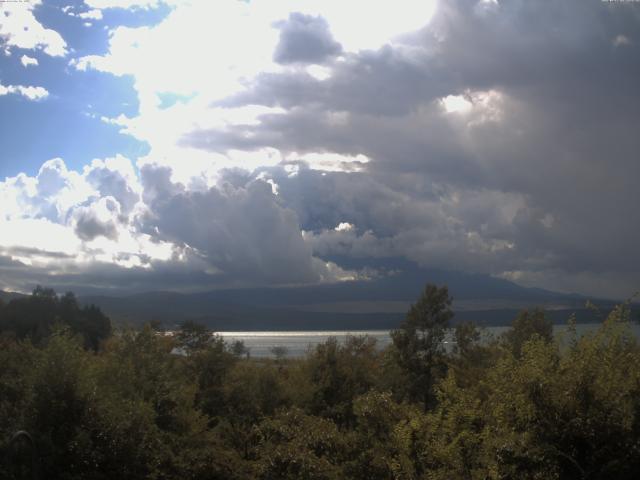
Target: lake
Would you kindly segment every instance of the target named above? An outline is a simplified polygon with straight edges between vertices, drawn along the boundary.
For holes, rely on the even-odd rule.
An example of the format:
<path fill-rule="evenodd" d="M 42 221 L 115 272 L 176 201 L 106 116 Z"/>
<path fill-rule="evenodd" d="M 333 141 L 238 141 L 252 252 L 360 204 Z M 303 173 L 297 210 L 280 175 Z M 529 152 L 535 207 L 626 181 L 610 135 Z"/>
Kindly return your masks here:
<path fill-rule="evenodd" d="M 275 347 L 285 347 L 287 356 L 292 358 L 304 356 L 308 350 L 325 341 L 330 337 L 334 337 L 340 342 L 344 342 L 348 335 L 367 335 L 376 339 L 378 348 L 383 349 L 391 342 L 390 330 L 370 330 L 366 331 L 266 331 L 244 332 L 216 332 L 229 343 L 239 340 L 244 342 L 245 346 L 249 349 L 251 357 L 260 358 L 273 357 L 271 349 Z M 483 329 L 485 338 L 498 336 L 510 327 L 488 327 Z M 581 335 L 599 328 L 600 324 L 577 324 L 577 332 Z M 554 325 L 554 334 L 558 335 L 567 329 L 567 325 Z M 640 338 L 640 325 L 634 324 L 632 328 L 637 337 Z M 453 342 L 450 334 L 444 341 L 447 346 L 452 346 Z"/>

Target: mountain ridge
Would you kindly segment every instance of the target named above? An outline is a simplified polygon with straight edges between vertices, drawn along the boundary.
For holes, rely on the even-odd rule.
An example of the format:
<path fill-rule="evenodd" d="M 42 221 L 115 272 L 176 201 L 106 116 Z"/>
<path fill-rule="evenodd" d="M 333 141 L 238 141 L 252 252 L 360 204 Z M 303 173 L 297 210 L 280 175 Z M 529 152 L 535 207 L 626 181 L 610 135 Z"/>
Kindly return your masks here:
<path fill-rule="evenodd" d="M 523 287 L 509 281 L 484 275 L 435 270 L 414 269 L 395 275 L 367 281 L 288 287 L 261 287 L 222 289 L 188 293 L 154 291 L 137 293 L 124 297 L 84 296 L 79 299 L 83 302 L 96 304 L 115 319 L 127 323 L 156 320 L 172 326 L 186 320 L 194 320 L 219 329 L 233 330 L 310 329 L 360 329 L 393 328 L 399 324 L 410 305 L 418 296 L 426 283 L 447 285 L 454 300 L 453 307 L 457 321 L 471 320 L 488 325 L 506 325 L 520 310 L 538 306 L 547 310 L 554 321 L 563 321 L 574 311 L 581 321 L 593 321 L 594 315 L 584 308 L 588 297 L 577 294 L 566 294 L 538 288 Z M 594 302 L 606 308 L 615 304 L 612 300 L 594 299 Z"/>
<path fill-rule="evenodd" d="M 453 298 L 454 322 L 470 321 L 489 326 L 508 325 L 520 310 L 541 306 L 555 323 L 563 323 L 574 312 L 579 322 L 599 321 L 598 314 L 584 307 L 589 297 L 578 294 L 567 294 L 534 287 L 524 287 L 508 280 L 482 275 L 414 267 L 391 275 L 370 280 L 288 287 L 279 286 L 217 289 L 189 293 L 170 291 L 156 291 L 138 292 L 127 295 L 87 294 L 78 296 L 80 303 L 97 305 L 117 324 L 139 324 L 156 320 L 170 329 L 187 320 L 197 321 L 217 330 L 365 330 L 394 328 L 401 322 L 410 306 L 427 283 L 447 285 Z M 604 311 L 616 304 L 612 299 L 590 299 Z M 10 292 L 0 292 L 0 297 L 6 301 L 24 295 Z M 60 293 L 68 289 L 56 288 Z"/>

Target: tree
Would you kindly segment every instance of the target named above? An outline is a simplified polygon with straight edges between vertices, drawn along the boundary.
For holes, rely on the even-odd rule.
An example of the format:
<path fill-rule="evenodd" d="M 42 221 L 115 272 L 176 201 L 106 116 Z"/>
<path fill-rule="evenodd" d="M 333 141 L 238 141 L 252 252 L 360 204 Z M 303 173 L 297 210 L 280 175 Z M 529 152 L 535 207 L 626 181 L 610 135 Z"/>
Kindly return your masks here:
<path fill-rule="evenodd" d="M 187 320 L 180 325 L 180 329 L 176 337 L 176 342 L 179 348 L 184 349 L 185 353 L 190 353 L 204 349 L 214 340 L 212 333 L 205 325 L 189 320 Z"/>
<path fill-rule="evenodd" d="M 454 333 L 455 343 L 448 360 L 449 370 L 455 372 L 455 381 L 457 385 L 462 388 L 467 388 L 480 382 L 486 372 L 496 361 L 502 351 L 495 347 L 495 341 L 488 342 L 482 341 L 483 333 L 476 325 L 470 322 L 463 322 L 455 326 Z"/>
<path fill-rule="evenodd" d="M 256 462 L 257 478 L 264 480 L 286 480 L 290 479 L 325 480 L 334 480 L 346 478 L 339 465 L 348 453 L 349 445 L 344 436 L 330 420 L 307 415 L 297 408 L 292 408 L 262 422 L 257 433 L 259 437 Z"/>
<path fill-rule="evenodd" d="M 309 357 L 306 365 L 308 377 L 311 382 L 311 396 L 308 402 L 310 411 L 317 415 L 330 418 L 340 426 L 349 426 L 354 423 L 353 402 L 356 397 L 365 393 L 371 389 L 376 382 L 377 363 L 379 356 L 375 347 L 376 339 L 366 336 L 348 336 L 343 344 L 339 343 L 335 337 L 331 337 L 325 342 L 318 345 Z"/>
<path fill-rule="evenodd" d="M 70 327 L 72 332 L 83 336 L 85 348 L 97 350 L 101 342 L 111 334 L 111 323 L 108 317 L 97 307 L 92 305 L 81 308 L 74 294 L 69 292 L 59 298 L 54 290 L 37 286 L 30 297 L 13 299 L 7 306 L 3 308 L 0 317 L 0 331 L 10 331 L 19 339 L 28 338 L 36 344 L 43 343 L 49 336 L 55 324 L 59 323 Z"/>
<path fill-rule="evenodd" d="M 58 299 L 54 291 L 50 289 L 47 289 L 37 286 L 30 297 L 18 298 L 12 300 L 5 306 L 0 330 L 13 332 L 16 337 L 20 339 L 29 338 L 35 343 L 41 343 L 45 338 L 49 336 L 52 327 L 59 318 L 59 304 Z"/>
<path fill-rule="evenodd" d="M 245 345 L 244 341 L 240 340 L 236 340 L 231 344 L 230 349 L 234 356 L 239 358 L 244 356 L 248 359 L 250 356 L 250 349 Z"/>
<path fill-rule="evenodd" d="M 280 345 L 272 346 L 269 350 L 272 355 L 279 361 L 281 361 L 287 357 L 288 353 L 288 348 L 284 346 Z"/>
<path fill-rule="evenodd" d="M 503 334 L 503 339 L 507 347 L 517 359 L 521 356 L 523 345 L 535 336 L 539 337 L 546 342 L 550 342 L 553 338 L 553 324 L 546 316 L 544 311 L 538 308 L 531 310 L 525 310 L 520 312 L 512 324 L 511 329 Z"/>
<path fill-rule="evenodd" d="M 475 324 L 471 322 L 465 322 L 457 324 L 454 331 L 455 345 L 452 351 L 462 357 L 466 357 L 470 355 L 480 340 L 481 336 L 481 332 Z"/>
<path fill-rule="evenodd" d="M 354 400 L 354 412 L 357 418 L 354 437 L 351 442 L 353 452 L 346 468 L 349 478 L 356 480 L 381 479 L 405 479 L 422 478 L 423 470 L 421 463 L 424 436 L 428 429 L 425 423 L 426 417 L 420 411 L 419 406 L 395 403 L 390 393 L 372 390 Z"/>
<path fill-rule="evenodd" d="M 231 369 L 238 360 L 227 348 L 221 336 L 207 334 L 207 340 L 196 350 L 191 351 L 186 360 L 187 372 L 197 385 L 196 402 L 200 409 L 212 419 L 224 413 L 225 400 L 223 389 L 224 382 Z"/>
<path fill-rule="evenodd" d="M 439 287 L 428 283 L 417 302 L 411 306 L 405 319 L 398 329 L 391 332 L 393 347 L 393 357 L 405 375 L 407 384 L 407 393 L 410 399 L 421 402 L 426 410 L 432 405 L 434 399 L 433 388 L 436 380 L 442 377 L 446 369 L 443 344 L 446 331 L 453 314 L 451 309 L 452 299 L 449 295 L 447 286 Z"/>

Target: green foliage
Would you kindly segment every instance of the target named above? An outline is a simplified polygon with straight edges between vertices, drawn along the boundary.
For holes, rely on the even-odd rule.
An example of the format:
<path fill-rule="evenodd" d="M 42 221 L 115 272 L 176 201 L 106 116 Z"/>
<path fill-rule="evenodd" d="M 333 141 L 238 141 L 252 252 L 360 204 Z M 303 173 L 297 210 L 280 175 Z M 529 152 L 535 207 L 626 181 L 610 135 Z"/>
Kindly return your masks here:
<path fill-rule="evenodd" d="M 522 311 L 512 323 L 512 328 L 503 335 L 503 340 L 506 347 L 510 349 L 514 356 L 520 357 L 522 353 L 522 349 L 524 344 L 535 336 L 537 336 L 546 342 L 551 342 L 553 335 L 553 325 L 550 320 L 546 317 L 544 311 L 540 309 L 535 309 Z"/>
<path fill-rule="evenodd" d="M 454 339 L 455 343 L 452 353 L 447 360 L 450 369 L 456 374 L 454 376 L 457 387 L 466 388 L 478 384 L 482 379 L 487 369 L 496 362 L 503 352 L 495 346 L 495 341 L 483 335 L 482 331 L 472 323 L 461 323 L 456 326 L 454 330 Z"/>
<path fill-rule="evenodd" d="M 196 350 L 191 352 L 186 359 L 186 372 L 195 382 L 197 386 L 196 397 L 196 403 L 200 409 L 210 417 L 214 418 L 224 413 L 224 383 L 231 369 L 238 359 L 233 354 L 229 352 L 222 338 L 208 334 L 208 339 Z"/>
<path fill-rule="evenodd" d="M 111 324 L 109 318 L 104 315 L 99 308 L 92 305 L 81 308 L 78 303 L 73 293 L 67 293 L 61 297 L 57 296 L 54 290 L 37 287 L 30 297 L 15 299 L 11 300 L 7 305 L 0 304 L 0 332 L 10 332 L 21 340 L 27 338 L 36 343 L 41 343 L 50 335 L 55 324 L 60 323 L 69 327 L 72 332 L 82 335 L 85 347 L 97 350 L 101 342 L 111 334 Z"/>
<path fill-rule="evenodd" d="M 263 480 L 336 480 L 344 478 L 340 465 L 344 460 L 349 446 L 335 424 L 328 420 L 307 415 L 297 408 L 292 408 L 264 421 L 259 428 L 256 467 L 256 478 Z"/>
<path fill-rule="evenodd" d="M 250 349 L 246 346 L 244 342 L 240 340 L 235 340 L 231 345 L 230 350 L 236 357 L 239 357 L 246 356 L 248 359 L 250 355 Z"/>
<path fill-rule="evenodd" d="M 397 330 L 392 331 L 393 348 L 392 352 L 395 362 L 400 368 L 404 376 L 407 397 L 413 401 L 422 402 L 425 410 L 433 404 L 433 389 L 437 380 L 443 376 L 446 368 L 443 343 L 446 331 L 453 316 L 451 308 L 452 298 L 449 296 L 447 286 L 439 287 L 428 283 L 417 302 L 409 309 L 406 318 Z"/>
<path fill-rule="evenodd" d="M 9 440 L 14 433 L 24 428 L 27 408 L 32 401 L 32 379 L 33 371 L 31 363 L 36 353 L 30 344 L 16 342 L 14 338 L 4 335 L 0 335 L 0 478 L 12 478 L 12 473 L 8 464 L 9 462 L 2 457 L 9 456 Z"/>
<path fill-rule="evenodd" d="M 439 406 L 430 418 L 437 431 L 433 461 L 434 478 L 523 478 L 527 479 L 567 478 L 634 478 L 639 468 L 640 437 L 639 422 L 640 349 L 630 330 L 625 311 L 617 308 L 596 333 L 575 339 L 570 350 L 561 351 L 558 345 L 540 335 L 532 335 L 516 349 L 502 350 L 487 367 L 476 372 L 480 380 L 461 388 L 453 371 L 439 387 Z"/>
<path fill-rule="evenodd" d="M 223 390 L 226 403 L 225 416 L 239 418 L 254 423 L 263 417 L 273 415 L 277 409 L 290 403 L 282 384 L 283 380 L 278 369 L 271 364 L 266 363 L 260 368 L 256 368 L 254 364 L 242 362 L 234 366 L 224 384 Z"/>
<path fill-rule="evenodd" d="M 391 394 L 372 391 L 356 399 L 354 409 L 357 419 L 353 448 L 353 460 L 347 464 L 346 469 L 350 478 L 366 480 L 370 478 L 383 479 L 413 479 L 423 471 L 419 453 L 425 448 L 421 440 L 425 431 L 424 416 L 420 409 L 414 405 L 399 404 L 395 402 Z"/>
<path fill-rule="evenodd" d="M 540 310 L 522 312 L 505 335 L 491 342 L 471 323 L 455 326 L 455 346 L 449 353 L 441 346 L 451 314 L 447 289 L 428 286 L 385 352 L 380 352 L 369 337 L 349 337 L 343 344 L 333 338 L 309 351 L 305 358 L 250 359 L 198 324 L 187 324 L 175 337 L 150 327 L 115 332 L 95 352 L 72 321 L 61 321 L 59 311 L 69 320 L 78 312 L 73 296 L 57 297 L 50 291 L 38 290 L 24 309 L 42 314 L 44 322 L 28 321 L 24 336 L 13 330 L 0 334 L 0 479 L 16 480 L 30 474 L 28 450 L 20 453 L 8 441 L 17 430 L 27 430 L 34 439 L 38 459 L 36 467 L 47 480 L 120 479 L 129 480 L 376 479 L 635 479 L 640 468 L 640 346 L 632 332 L 629 305 L 618 306 L 595 332 L 579 337 L 574 327 L 563 341 L 553 339 L 550 325 Z"/>
<path fill-rule="evenodd" d="M 352 426 L 355 419 L 353 411 L 353 402 L 356 397 L 368 391 L 376 384 L 377 380 L 375 375 L 379 368 L 380 356 L 375 347 L 375 340 L 368 337 L 348 336 L 344 344 L 339 344 L 335 338 L 330 338 L 324 343 L 317 346 L 315 350 L 309 356 L 306 363 L 306 371 L 311 383 L 310 397 L 307 401 L 308 408 L 312 414 L 330 418 L 341 426 Z"/>
<path fill-rule="evenodd" d="M 468 357 L 473 354 L 474 350 L 476 349 L 481 338 L 481 333 L 475 324 L 468 322 L 457 324 L 454 330 L 454 337 L 455 345 L 453 349 L 454 353 L 458 354 L 462 357 Z"/>
<path fill-rule="evenodd" d="M 283 359 L 287 356 L 288 350 L 286 347 L 278 345 L 275 346 L 270 348 L 270 353 L 279 360 Z"/>
<path fill-rule="evenodd" d="M 178 347 L 182 349 L 188 354 L 207 348 L 209 344 L 214 343 L 216 339 L 205 325 L 192 321 L 186 321 L 181 324 L 176 336 L 176 343 Z"/>

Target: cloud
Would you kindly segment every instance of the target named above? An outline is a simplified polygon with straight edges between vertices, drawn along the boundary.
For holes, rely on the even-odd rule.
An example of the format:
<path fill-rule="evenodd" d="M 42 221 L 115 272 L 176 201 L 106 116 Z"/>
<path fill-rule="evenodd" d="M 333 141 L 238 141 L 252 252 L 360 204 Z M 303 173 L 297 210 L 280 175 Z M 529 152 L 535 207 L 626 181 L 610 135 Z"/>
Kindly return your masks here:
<path fill-rule="evenodd" d="M 525 200 L 515 195 L 485 191 L 469 191 L 462 193 L 440 184 L 422 185 L 422 192 L 411 192 L 406 184 L 403 189 L 392 188 L 364 173 L 338 173 L 330 174 L 309 170 L 299 170 L 295 176 L 271 169 L 270 174 L 279 187 L 279 198 L 299 213 L 306 240 L 311 246 L 314 254 L 322 258 L 342 257 L 363 259 L 404 257 L 426 267 L 453 268 L 491 273 L 493 269 L 508 268 L 515 259 L 512 221 Z"/>
<path fill-rule="evenodd" d="M 294 211 L 279 204 L 270 184 L 261 180 L 253 180 L 245 184 L 235 185 L 225 182 L 210 188 L 194 191 L 170 181 L 170 171 L 164 166 L 144 165 L 141 171 L 143 184 L 145 188 L 148 211 L 140 221 L 145 232 L 154 232 L 161 239 L 190 248 L 213 268 L 232 282 L 260 284 L 269 283 L 313 283 L 329 275 L 325 264 L 314 263 L 309 247 L 304 242 L 297 217 Z"/>
<path fill-rule="evenodd" d="M 617 35 L 612 42 L 615 47 L 619 47 L 629 45 L 631 42 L 628 37 L 627 37 L 623 35 Z"/>
<path fill-rule="evenodd" d="M 94 187 L 101 197 L 106 197 L 113 198 L 118 204 L 118 209 L 125 215 L 129 215 L 134 209 L 140 200 L 141 188 L 138 182 L 137 175 L 130 161 L 121 155 L 116 157 L 107 159 L 96 159 L 89 165 L 84 168 L 83 174 L 87 182 Z"/>
<path fill-rule="evenodd" d="M 364 50 L 376 50 L 385 45 L 394 43 L 403 34 L 421 29 L 428 25 L 435 11 L 436 1 L 398 0 L 394 2 L 369 2 L 362 0 L 347 2 L 336 0 L 294 0 L 278 2 L 278 7 L 272 2 L 263 4 L 258 2 L 252 7 L 263 16 L 276 21 L 285 19 L 292 12 L 325 18 L 336 41 L 340 43 L 345 52 L 356 52 Z"/>
<path fill-rule="evenodd" d="M 89 241 L 101 236 L 105 237 L 112 240 L 116 240 L 118 235 L 118 219 L 120 212 L 120 204 L 112 197 L 103 197 L 87 206 L 80 206 L 74 210 L 75 232 L 79 238 L 85 241 Z"/>
<path fill-rule="evenodd" d="M 25 199 L 25 212 L 32 211 L 34 217 L 44 217 L 59 224 L 64 222 L 73 206 L 80 204 L 88 199 L 92 194 L 90 187 L 82 176 L 73 171 L 69 171 L 62 159 L 58 158 L 47 161 L 43 164 L 34 180 L 35 189 L 23 192 L 21 197 Z"/>
<path fill-rule="evenodd" d="M 155 8 L 159 6 L 162 0 L 85 0 L 84 3 L 88 6 L 94 9 L 101 9 L 99 10 L 119 8 L 120 9 L 143 8 L 147 9 L 151 8 Z"/>
<path fill-rule="evenodd" d="M 46 28 L 37 20 L 33 13 L 34 9 L 42 4 L 41 0 L 33 0 L 28 2 L 4 2 L 0 7 L 0 13 L 2 20 L 0 24 L 0 38 L 4 47 L 10 51 L 15 48 L 32 50 L 40 49 L 46 54 L 52 56 L 65 56 L 67 52 L 67 43 L 57 31 Z"/>
<path fill-rule="evenodd" d="M 151 26 L 113 28 L 106 53 L 71 59 L 74 68 L 131 77 L 141 105 L 137 113 L 106 120 L 151 146 L 149 154 L 138 161 L 138 173 L 125 158 L 94 161 L 80 173 L 67 171 L 58 163 L 48 163 L 36 178 L 20 176 L 5 181 L 0 192 L 5 219 L 31 218 L 60 224 L 80 240 L 79 255 L 93 254 L 136 272 L 136 282 L 152 282 L 153 272 L 172 271 L 173 278 L 196 279 L 202 284 L 304 283 L 358 277 L 346 265 L 397 257 L 424 266 L 486 273 L 533 285 L 595 293 L 599 279 L 607 279 L 610 294 L 624 295 L 640 281 L 640 270 L 634 262 L 640 231 L 635 210 L 640 201 L 638 151 L 640 20 L 634 8 L 592 0 L 552 2 L 452 0 L 439 2 L 435 14 L 430 2 L 359 2 L 315 1 L 249 2 L 175 2 L 165 19 Z M 86 4 L 99 9 L 156 6 L 156 2 L 93 1 Z M 163 252 L 146 259 L 143 249 L 155 245 Z"/>
<path fill-rule="evenodd" d="M 21 62 L 24 67 L 35 66 L 39 65 L 38 64 L 38 60 L 36 58 L 30 57 L 26 55 L 22 55 L 20 59 Z"/>
<path fill-rule="evenodd" d="M 188 2 L 171 2 L 172 11 L 157 25 L 136 27 L 115 27 L 110 34 L 108 52 L 103 55 L 90 55 L 72 59 L 69 64 L 80 71 L 96 70 L 120 76 L 132 75 L 140 104 L 140 114 L 128 120 L 126 132 L 150 144 L 153 159 L 180 157 L 182 163 L 202 163 L 193 160 L 199 153 L 182 145 L 180 139 L 195 128 L 204 129 L 236 116 L 236 112 L 246 107 L 211 110 L 207 107 L 243 90 L 259 74 L 298 68 L 295 64 L 287 66 L 274 63 L 273 58 L 282 36 L 288 50 L 294 46 L 286 41 L 295 31 L 307 40 L 306 46 L 316 49 L 302 53 L 322 56 L 334 50 L 337 43 L 343 44 L 345 52 L 377 47 L 392 41 L 392 37 L 427 24 L 433 12 L 434 2 L 403 1 L 399 3 L 343 2 L 323 0 L 252 2 L 195 0 Z M 326 78 L 332 71 L 305 68 L 311 78 Z M 166 107 L 161 99 L 169 96 L 177 96 L 185 100 Z M 119 2 L 94 2 L 87 2 L 90 7 L 106 8 Z M 327 23 L 333 33 L 341 32 L 332 42 L 326 29 Z M 359 20 L 365 6 L 369 21 L 364 24 Z M 237 159 L 227 152 L 227 156 L 237 163 L 244 161 L 244 155 Z M 283 55 L 292 53 L 281 50 Z"/>
<path fill-rule="evenodd" d="M 630 263 L 640 232 L 631 210 L 640 199 L 631 179 L 640 173 L 634 155 L 640 145 L 632 132 L 637 127 L 638 85 L 631 81 L 639 72 L 635 58 L 639 33 L 638 17 L 596 2 L 572 2 L 569 10 L 553 2 L 543 7 L 517 1 L 473 8 L 475 1 L 442 2 L 429 28 L 378 50 L 353 53 L 333 66 L 330 77 L 320 81 L 299 70 L 259 74 L 244 90 L 219 103 L 230 108 L 253 104 L 284 108 L 286 112 L 263 116 L 260 123 L 227 129 L 197 129 L 183 137 L 183 144 L 212 152 L 272 148 L 285 152 L 329 152 L 336 155 L 364 155 L 370 160 L 362 169 L 366 182 L 352 175 L 342 184 L 342 174 L 273 174 L 281 199 L 296 210 L 317 255 L 400 255 L 420 263 L 502 275 L 509 271 L 530 272 L 518 278 L 536 278 L 542 285 L 545 271 L 561 289 L 581 277 L 580 286 L 595 285 L 599 275 L 618 271 L 621 278 L 640 280 L 640 271 Z M 333 227 L 344 221 L 357 225 L 361 233 L 338 234 Z M 622 35 L 627 40 L 613 48 L 609 39 Z M 393 214 L 381 215 L 386 205 L 395 206 Z M 492 213 L 509 211 L 498 223 Z"/>
<path fill-rule="evenodd" d="M 14 249 L 11 257 L 15 260 L 19 260 L 28 264 L 38 260 L 26 249 L 36 249 L 47 254 L 63 254 L 63 257 L 70 257 L 76 253 L 80 242 L 73 232 L 64 226 L 44 218 L 20 218 L 1 221 L 3 234 L 0 246 L 9 250 Z M 18 247 L 23 250 L 14 250 Z"/>
<path fill-rule="evenodd" d="M 360 275 L 331 262 L 316 258 L 303 238 L 296 213 L 280 204 L 268 181 L 248 177 L 234 185 L 227 181 L 210 186 L 196 183 L 187 186 L 175 181 L 169 168 L 149 163 L 141 165 L 139 177 L 129 159 L 119 157 L 94 160 L 80 172 L 69 170 L 62 159 L 53 159 L 44 163 L 35 178 L 23 174 L 0 182 L 0 226 L 6 233 L 0 241 L 0 256 L 10 260 L 6 284 L 22 290 L 30 288 L 29 282 L 74 282 L 86 285 L 87 278 L 91 278 L 97 288 L 118 288 L 124 271 L 129 271 L 140 289 L 150 289 L 162 283 L 162 277 L 169 272 L 177 276 L 175 287 L 190 290 L 220 286 L 277 285 L 304 284 L 354 279 Z"/>
<path fill-rule="evenodd" d="M 157 93 L 191 94 L 195 92 L 223 96 L 238 88 L 238 79 L 244 75 L 251 75 L 268 65 L 277 37 L 275 30 L 255 17 L 247 4 L 233 0 L 214 2 L 197 0 L 186 4 L 177 5 L 162 22 L 153 27 L 116 27 L 110 35 L 108 54 L 82 57 L 71 62 L 78 69 L 90 68 L 119 75 L 134 75 L 143 110 L 157 106 Z M 245 41 L 250 31 L 252 42 Z"/>
<path fill-rule="evenodd" d="M 315 17 L 298 13 L 291 13 L 286 21 L 277 22 L 276 26 L 280 29 L 280 38 L 273 57 L 276 62 L 284 64 L 295 63 L 322 63 L 328 58 L 339 54 L 342 49 L 340 44 L 333 39 L 327 21 L 321 17 Z"/>
<path fill-rule="evenodd" d="M 41 87 L 28 86 L 20 85 L 4 85 L 0 84 L 0 96 L 12 94 L 19 95 L 24 97 L 32 101 L 37 101 L 45 99 L 49 96 L 49 92 L 45 88 Z"/>
<path fill-rule="evenodd" d="M 66 267 L 67 259 L 62 262 L 52 254 L 63 253 L 78 263 L 75 268 L 90 264 L 97 259 L 109 260 L 117 264 L 124 253 L 150 259 L 166 257 L 166 245 L 161 248 L 153 248 L 149 237 L 135 232 L 123 214 L 120 201 L 107 193 L 124 193 L 123 199 L 127 199 L 127 190 L 115 188 L 118 184 L 113 175 L 105 175 L 105 170 L 115 171 L 114 165 L 123 164 L 123 158 L 113 160 L 95 161 L 82 174 L 68 169 L 62 159 L 55 159 L 45 162 L 35 178 L 22 174 L 0 183 L 0 219 L 3 223 L 3 237 L 0 246 L 14 258 L 26 264 L 33 259 L 23 251 L 21 255 L 16 254 L 16 247 L 37 248 L 42 254 L 34 255 L 40 265 L 48 265 L 53 272 Z M 104 237 L 109 243 L 91 242 L 98 237 Z"/>
<path fill-rule="evenodd" d="M 102 20 L 103 16 L 102 11 L 98 9 L 93 9 L 88 11 L 77 14 L 78 17 L 82 19 L 89 20 Z"/>

